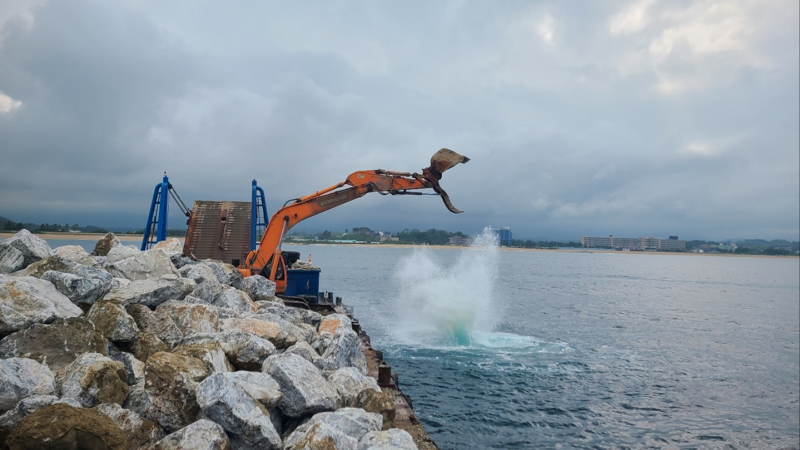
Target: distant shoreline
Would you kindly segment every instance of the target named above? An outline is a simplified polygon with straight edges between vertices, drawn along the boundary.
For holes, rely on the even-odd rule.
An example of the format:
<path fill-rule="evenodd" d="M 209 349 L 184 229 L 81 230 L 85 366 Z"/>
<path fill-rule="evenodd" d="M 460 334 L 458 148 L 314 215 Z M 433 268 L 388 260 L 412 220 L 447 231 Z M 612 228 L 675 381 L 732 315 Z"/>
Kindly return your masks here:
<path fill-rule="evenodd" d="M 587 249 L 583 248 L 567 249 L 547 249 L 525 248 L 497 247 L 502 251 L 523 251 L 546 252 L 575 253 L 603 253 L 625 255 L 671 255 L 694 256 L 748 257 L 769 258 L 797 258 L 797 256 L 787 255 L 765 255 L 718 253 L 670 252 L 636 251 L 619 251 L 607 249 Z M 395 244 L 362 244 L 344 243 L 326 244 L 285 242 L 285 244 L 292 245 L 315 246 L 343 246 L 366 247 L 397 248 L 424 248 L 457 250 L 468 248 L 461 246 L 437 245 Z M 96 241 L 103 237 L 106 233 L 87 233 L 49 232 L 35 235 L 46 240 L 79 240 Z M 115 234 L 120 241 L 127 242 L 141 242 L 144 236 L 140 234 Z M 15 232 L 2 231 L 0 235 L 0 241 L 13 236 Z M 184 237 L 176 237 L 183 243 Z"/>

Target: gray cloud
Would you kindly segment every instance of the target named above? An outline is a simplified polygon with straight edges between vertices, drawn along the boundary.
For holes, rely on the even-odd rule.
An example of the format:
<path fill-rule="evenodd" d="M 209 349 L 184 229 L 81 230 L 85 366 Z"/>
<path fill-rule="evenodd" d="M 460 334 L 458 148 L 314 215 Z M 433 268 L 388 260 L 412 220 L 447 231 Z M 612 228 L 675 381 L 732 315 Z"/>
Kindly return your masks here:
<path fill-rule="evenodd" d="M 516 237 L 576 239 L 581 235 L 680 235 L 687 238 L 800 238 L 798 37 L 797 2 L 692 2 L 644 1 L 577 4 L 558 2 L 535 3 L 407 2 L 395 4 L 302 4 L 271 2 L 229 4 L 141 2 L 45 2 L 0 8 L 0 172 L 0 214 L 17 220 L 78 222 L 112 226 L 144 224 L 152 190 L 165 170 L 185 201 L 208 199 L 248 200 L 250 179 L 256 178 L 266 190 L 271 213 L 287 200 L 341 181 L 352 171 L 368 169 L 419 171 L 438 147 L 449 147 L 474 159 L 446 173 L 442 183 L 464 215 L 450 215 L 436 197 L 366 198 L 309 220 L 300 227 L 315 230 L 364 226 L 392 230 L 434 227 L 475 233 L 486 225 L 511 226 Z"/>

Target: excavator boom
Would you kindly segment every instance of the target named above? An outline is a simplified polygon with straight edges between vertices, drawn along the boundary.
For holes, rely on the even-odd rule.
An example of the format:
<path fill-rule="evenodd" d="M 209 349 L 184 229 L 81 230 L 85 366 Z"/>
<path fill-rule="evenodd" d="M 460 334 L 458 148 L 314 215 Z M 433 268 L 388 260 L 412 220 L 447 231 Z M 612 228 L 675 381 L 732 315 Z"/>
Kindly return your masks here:
<path fill-rule="evenodd" d="M 447 208 L 454 213 L 462 212 L 453 206 L 447 194 L 439 185 L 442 173 L 459 163 L 466 163 L 470 159 L 448 149 L 442 149 L 433 155 L 430 166 L 422 170 L 422 174 L 388 171 L 381 169 L 354 172 L 341 182 L 306 196 L 295 199 L 275 213 L 269 222 L 257 249 L 249 253 L 239 268 L 244 276 L 260 274 L 276 282 L 276 293 L 284 293 L 286 286 L 286 268 L 281 254 L 280 245 L 284 237 L 292 227 L 303 220 L 361 197 L 371 192 L 396 195 L 409 194 L 414 193 L 409 191 L 431 188 L 442 198 Z"/>

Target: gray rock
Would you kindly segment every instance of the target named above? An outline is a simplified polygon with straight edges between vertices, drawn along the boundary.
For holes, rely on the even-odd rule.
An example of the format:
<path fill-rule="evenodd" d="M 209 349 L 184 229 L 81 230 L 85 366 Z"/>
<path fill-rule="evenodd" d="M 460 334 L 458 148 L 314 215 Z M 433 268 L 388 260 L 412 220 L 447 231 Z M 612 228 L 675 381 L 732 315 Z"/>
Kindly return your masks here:
<path fill-rule="evenodd" d="M 171 275 L 180 276 L 179 272 L 175 268 L 170 259 L 169 255 L 163 249 L 153 249 L 142 252 L 139 252 L 131 257 L 111 263 L 108 267 L 109 272 L 116 277 L 126 278 L 133 281 L 138 280 L 144 280 L 156 278 L 165 275 Z"/>
<path fill-rule="evenodd" d="M 380 414 L 383 419 L 383 429 L 394 428 L 394 421 L 396 417 L 396 411 L 393 398 L 389 394 L 370 388 L 361 391 L 358 395 L 353 406 L 363 409 L 369 412 Z"/>
<path fill-rule="evenodd" d="M 104 266 L 109 266 L 121 261 L 131 258 L 140 254 L 140 250 L 136 246 L 130 245 L 119 245 L 112 248 L 105 257 Z"/>
<path fill-rule="evenodd" d="M 285 336 L 285 345 L 290 346 L 299 341 L 311 342 L 317 333 L 312 329 L 300 327 L 276 315 L 268 313 L 258 313 L 250 315 L 251 318 L 262 320 L 278 324 Z"/>
<path fill-rule="evenodd" d="M 412 436 L 404 430 L 394 428 L 384 431 L 372 431 L 367 433 L 359 440 L 357 450 L 417 450 L 418 448 L 414 442 Z"/>
<path fill-rule="evenodd" d="M 145 363 L 145 391 L 149 397 L 149 404 L 147 408 L 147 418 L 157 421 L 161 427 L 170 432 L 176 431 L 199 419 L 200 410 L 195 394 L 197 387 L 210 373 L 205 363 L 195 358 L 166 352 L 159 352 L 149 357 Z"/>
<path fill-rule="evenodd" d="M 0 340 L 0 358 L 20 357 L 33 359 L 46 365 L 55 372 L 60 371 L 83 353 L 94 352 L 106 354 L 107 341 L 100 333 L 96 331 L 92 322 L 84 318 L 56 319 L 52 324 L 35 324 L 27 329 L 13 333 Z"/>
<path fill-rule="evenodd" d="M 215 332 L 219 331 L 219 323 L 218 314 L 215 308 L 201 304 L 194 304 L 176 301 L 168 301 L 158 306 L 155 311 L 155 315 L 171 319 L 180 331 L 182 336 L 197 333 Z"/>
<path fill-rule="evenodd" d="M 357 446 L 357 440 L 336 429 L 327 423 L 320 422 L 312 425 L 305 429 L 303 433 L 294 433 L 289 437 L 284 445 L 284 450 L 310 450 L 328 448 L 339 450 L 356 450 Z"/>
<path fill-rule="evenodd" d="M 191 294 L 194 297 L 201 299 L 206 303 L 212 303 L 215 297 L 223 291 L 226 286 L 219 282 L 214 272 L 209 266 L 202 264 L 193 264 L 191 265 L 186 265 L 179 269 L 179 273 L 184 277 L 196 281 L 197 285 Z"/>
<path fill-rule="evenodd" d="M 244 278 L 239 269 L 232 265 L 218 261 L 212 260 L 203 260 L 198 262 L 207 266 L 212 269 L 217 277 L 219 282 L 233 287 L 237 289 Z"/>
<path fill-rule="evenodd" d="M 181 253 L 170 253 L 170 258 L 172 262 L 176 269 L 180 269 L 185 266 L 197 264 L 197 261 L 193 260 L 191 257 L 185 256 Z"/>
<path fill-rule="evenodd" d="M 13 247 L 20 251 L 23 257 L 23 268 L 41 259 L 51 256 L 51 249 L 46 241 L 32 234 L 27 229 L 22 229 L 13 236 L 3 241 L 2 243 Z"/>
<path fill-rule="evenodd" d="M 291 354 L 270 356 L 265 362 L 261 371 L 269 374 L 278 382 L 284 395 L 280 405 L 282 412 L 289 417 L 298 417 L 319 412 L 335 410 L 339 406 L 340 396 L 335 387 L 322 377 L 319 370 L 315 366 L 298 355 Z"/>
<path fill-rule="evenodd" d="M 252 275 L 245 278 L 239 283 L 239 289 L 247 293 L 251 299 L 255 301 L 262 300 L 267 300 L 275 296 L 276 292 L 276 283 L 260 275 Z"/>
<path fill-rule="evenodd" d="M 20 400 L 33 395 L 53 395 L 56 389 L 54 375 L 48 367 L 31 359 L 13 357 L 0 360 L 0 412 L 4 412 L 13 408 Z"/>
<path fill-rule="evenodd" d="M 100 256 L 106 256 L 112 248 L 122 245 L 117 237 L 112 233 L 109 232 L 102 238 L 97 242 L 91 255 Z"/>
<path fill-rule="evenodd" d="M 210 376 L 201 382 L 197 389 L 197 401 L 206 417 L 221 425 L 231 438 L 234 447 L 245 449 L 281 449 L 281 439 L 265 411 L 234 378 L 233 374 L 218 373 Z"/>
<path fill-rule="evenodd" d="M 95 325 L 95 329 L 101 333 L 110 341 L 127 343 L 132 342 L 136 339 L 140 331 L 133 317 L 127 313 L 121 302 L 113 300 L 103 300 L 94 303 L 88 312 L 86 317 Z"/>
<path fill-rule="evenodd" d="M 24 268 L 24 254 L 13 246 L 0 243 L 0 274 L 5 274 L 17 271 Z"/>
<path fill-rule="evenodd" d="M 139 280 L 132 281 L 129 285 L 111 290 L 104 298 L 107 300 L 118 300 L 127 305 L 136 303 L 145 305 L 151 308 L 155 308 L 162 303 L 169 300 L 181 300 L 194 289 L 195 283 L 191 280 L 180 278 L 176 279 L 162 278 L 157 279 Z"/>
<path fill-rule="evenodd" d="M 361 341 L 357 334 L 353 330 L 342 327 L 337 332 L 322 357 L 322 364 L 323 370 L 336 370 L 343 367 L 356 367 L 363 375 L 367 373 L 366 359 L 361 349 Z"/>
<path fill-rule="evenodd" d="M 198 359 L 204 362 L 211 373 L 230 372 L 234 370 L 232 365 L 228 360 L 221 346 L 218 342 L 205 342 L 203 343 L 183 344 L 178 346 L 172 351 L 174 354 L 193 357 Z"/>
<path fill-rule="evenodd" d="M 169 351 L 171 347 L 166 344 L 156 336 L 154 334 L 147 332 L 141 332 L 133 343 L 130 348 L 131 353 L 135 356 L 135 358 L 141 361 L 147 361 L 149 357 L 156 353 Z"/>
<path fill-rule="evenodd" d="M 96 278 L 87 278 L 67 273 L 52 271 L 48 271 L 43 274 L 41 279 L 51 282 L 56 288 L 60 292 L 65 295 L 76 305 L 91 305 L 98 299 L 102 298 L 111 288 L 111 284 L 112 280 L 109 274 L 107 280 Z"/>
<path fill-rule="evenodd" d="M 326 331 L 336 336 L 337 330 L 344 329 L 352 330 L 352 321 L 345 315 L 336 313 L 338 314 L 331 314 L 324 317 L 319 324 L 318 331 L 321 332 Z"/>
<path fill-rule="evenodd" d="M 122 363 L 126 374 L 126 381 L 129 386 L 140 384 L 144 382 L 144 363 L 135 357 L 133 354 L 125 352 L 119 352 L 111 355 L 111 358 L 116 361 Z"/>
<path fill-rule="evenodd" d="M 287 307 L 270 301 L 261 301 L 257 303 L 258 309 L 257 313 L 269 313 L 277 315 L 286 320 L 296 325 L 305 324 L 311 325 L 316 329 L 319 325 L 323 315 L 314 311 L 298 308 Z"/>
<path fill-rule="evenodd" d="M 80 245 L 69 245 L 55 248 L 52 251 L 53 256 L 68 260 L 87 266 L 97 269 L 101 269 L 102 265 L 93 257 Z"/>
<path fill-rule="evenodd" d="M 152 311 L 146 306 L 139 304 L 128 305 L 126 310 L 133 318 L 140 330 L 144 333 L 148 333 L 156 337 L 170 348 L 172 348 L 182 339 L 184 335 L 182 331 L 172 318 L 166 314 L 158 314 Z M 144 338 L 141 334 L 139 337 Z"/>
<path fill-rule="evenodd" d="M 102 403 L 111 403 L 122 404 L 127 396 L 129 391 L 126 375 L 123 364 L 98 353 L 83 353 L 65 368 L 60 384 L 61 397 L 75 398 L 84 407 L 93 407 Z"/>
<path fill-rule="evenodd" d="M 326 332 L 323 331 L 314 337 L 310 345 L 318 354 L 323 355 L 333 340 L 334 336 L 332 333 Z"/>
<path fill-rule="evenodd" d="M 71 302 L 68 298 L 56 290 L 54 286 L 49 282 L 30 277 L 17 277 L 0 274 L 0 337 L 28 328 L 33 323 L 48 323 L 58 318 L 76 317 L 82 314 L 82 310 Z"/>
<path fill-rule="evenodd" d="M 140 384 L 132 385 L 130 387 L 128 396 L 123 404 L 123 408 L 133 411 L 141 417 L 146 418 L 157 415 L 149 412 L 153 410 L 153 403 L 150 396 L 145 389 L 145 384 L 143 380 Z"/>
<path fill-rule="evenodd" d="M 161 249 L 167 252 L 167 253 L 171 253 L 182 252 L 183 248 L 183 243 L 179 239 L 175 238 L 171 238 L 159 242 L 152 248 L 157 249 Z"/>
<path fill-rule="evenodd" d="M 127 443 L 126 448 L 131 449 L 138 449 L 158 441 L 164 438 L 164 433 L 157 423 L 151 420 L 141 418 L 138 414 L 133 411 L 126 409 L 115 403 L 103 403 L 95 407 L 96 410 L 104 414 L 120 427 L 126 438 Z"/>
<path fill-rule="evenodd" d="M 382 417 L 378 414 L 370 413 L 358 408 L 342 408 L 333 412 L 324 412 L 314 415 L 309 421 L 304 424 L 299 426 L 285 441 L 285 447 L 290 448 L 297 448 L 296 443 L 304 439 L 309 431 L 317 424 L 323 423 L 352 438 L 353 444 L 357 443 L 360 438 L 369 432 L 381 430 L 382 424 Z"/>
<path fill-rule="evenodd" d="M 228 287 L 215 296 L 211 303 L 213 305 L 222 308 L 229 308 L 244 313 L 252 313 L 256 311 L 256 306 L 247 294 L 243 291 L 234 288 Z"/>
<path fill-rule="evenodd" d="M 219 425 L 209 420 L 201 419 L 167 436 L 155 444 L 151 450 L 231 450 L 230 442 L 223 428 Z"/>
<path fill-rule="evenodd" d="M 289 347 L 297 342 L 297 338 L 288 335 L 277 323 L 251 318 L 231 318 L 220 320 L 220 331 L 235 331 L 251 333 L 268 340 L 277 348 L 284 349 Z"/>
<path fill-rule="evenodd" d="M 296 354 L 302 357 L 313 364 L 315 366 L 320 369 L 322 369 L 322 358 L 307 342 L 303 341 L 299 341 L 287 349 L 283 353 Z"/>
<path fill-rule="evenodd" d="M 341 396 L 345 406 L 354 407 L 358 405 L 357 400 L 360 393 L 367 389 L 372 389 L 379 392 L 381 391 L 375 379 L 361 373 L 358 369 L 351 367 L 345 367 L 337 370 L 326 378 L 333 384 Z"/>
<path fill-rule="evenodd" d="M 13 275 L 18 276 L 31 276 L 47 280 L 54 284 L 57 290 L 67 296 L 74 304 L 85 304 L 89 305 L 107 293 L 111 288 L 113 278 L 108 272 L 56 256 L 50 256 L 32 264 L 25 269 Z"/>
<path fill-rule="evenodd" d="M 259 372 L 239 371 L 224 375 L 238 385 L 252 398 L 259 402 L 265 407 L 269 409 L 275 408 L 279 406 L 283 396 L 280 390 L 280 385 L 268 374 Z"/>
<path fill-rule="evenodd" d="M 270 356 L 276 353 L 276 348 L 270 341 L 254 334 L 242 331 L 228 331 L 217 333 L 198 333 L 187 336 L 181 342 L 181 344 L 210 342 L 219 342 L 229 361 L 238 370 L 250 370 L 248 371 L 260 370 L 264 361 Z"/>

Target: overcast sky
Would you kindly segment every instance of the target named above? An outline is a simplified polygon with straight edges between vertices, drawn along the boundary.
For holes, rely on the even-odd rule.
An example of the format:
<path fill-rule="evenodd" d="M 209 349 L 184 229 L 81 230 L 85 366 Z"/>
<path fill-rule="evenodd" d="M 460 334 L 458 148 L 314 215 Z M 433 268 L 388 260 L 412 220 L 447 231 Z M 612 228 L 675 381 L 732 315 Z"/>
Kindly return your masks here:
<path fill-rule="evenodd" d="M 16 221 L 144 227 L 153 190 L 165 170 L 183 200 L 249 200 L 252 178 L 265 188 L 270 215 L 286 201 L 344 180 L 352 171 L 374 169 L 419 172 L 438 148 L 448 147 L 473 159 L 448 171 L 441 182 L 463 214 L 453 215 L 436 196 L 386 197 L 372 194 L 304 222 L 297 229 L 310 231 L 339 230 L 360 226 L 391 231 L 436 228 L 475 234 L 485 226 L 510 227 L 516 238 L 580 239 L 581 235 L 649 236 L 694 239 L 768 238 L 800 239 L 800 46 L 798 1 L 436 1 L 369 2 L 51 1 L 0 0 L 0 215 Z M 185 219 L 173 213 L 169 227 L 182 227 Z"/>

